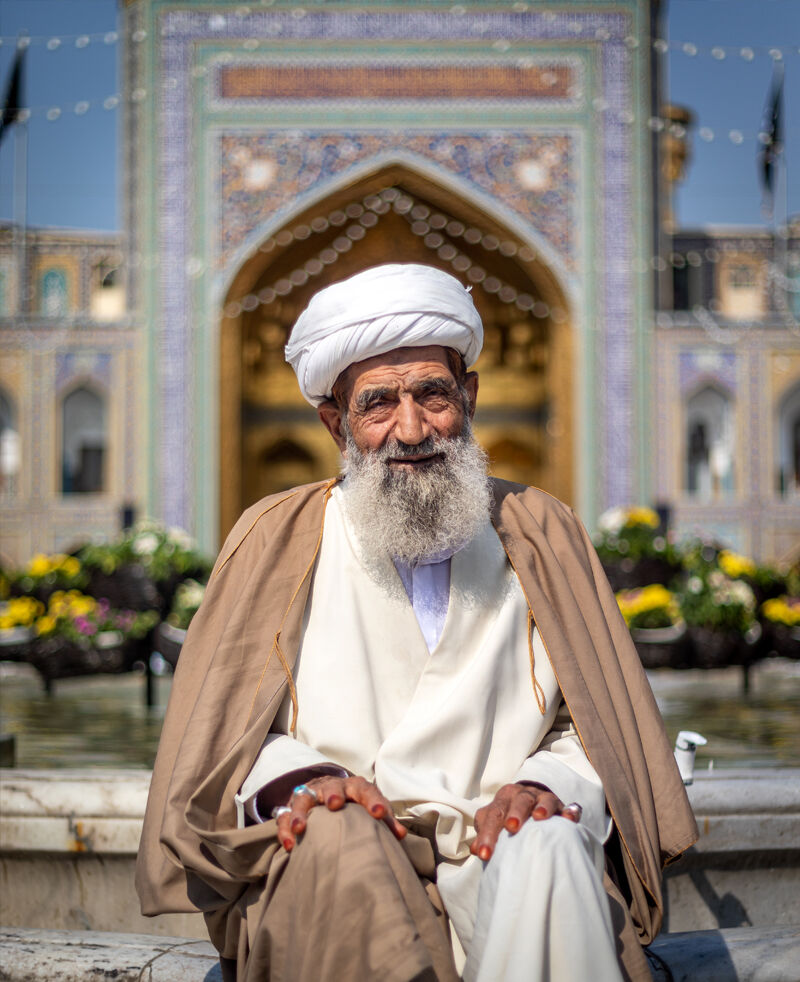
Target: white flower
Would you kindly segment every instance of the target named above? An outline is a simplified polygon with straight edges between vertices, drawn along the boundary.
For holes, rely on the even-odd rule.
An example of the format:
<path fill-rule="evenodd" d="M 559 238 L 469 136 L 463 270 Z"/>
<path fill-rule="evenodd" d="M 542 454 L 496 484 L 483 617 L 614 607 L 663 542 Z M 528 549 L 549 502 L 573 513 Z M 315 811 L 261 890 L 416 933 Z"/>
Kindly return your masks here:
<path fill-rule="evenodd" d="M 703 583 L 700 577 L 693 576 L 688 580 L 687 587 L 690 592 L 694 594 L 698 594 L 702 592 L 703 587 Z"/>
<path fill-rule="evenodd" d="M 194 545 L 193 540 L 186 531 L 180 528 L 173 527 L 166 530 L 167 540 L 179 548 L 187 551 L 192 549 Z"/>
<path fill-rule="evenodd" d="M 742 581 L 733 581 L 730 586 L 730 591 L 731 599 L 751 611 L 755 609 L 755 597 L 753 592 L 749 585 Z"/>
<path fill-rule="evenodd" d="M 616 506 L 607 510 L 598 517 L 598 528 L 602 531 L 611 533 L 620 531 L 624 526 L 627 516 L 626 509 L 620 506 Z"/>
<path fill-rule="evenodd" d="M 656 536 L 653 541 L 653 547 L 656 552 L 661 552 L 665 549 L 666 545 L 665 539 L 661 536 Z"/>
<path fill-rule="evenodd" d="M 137 555 L 152 555 L 158 547 L 159 541 L 157 535 L 151 532 L 143 532 L 135 537 L 132 543 L 132 550 Z"/>

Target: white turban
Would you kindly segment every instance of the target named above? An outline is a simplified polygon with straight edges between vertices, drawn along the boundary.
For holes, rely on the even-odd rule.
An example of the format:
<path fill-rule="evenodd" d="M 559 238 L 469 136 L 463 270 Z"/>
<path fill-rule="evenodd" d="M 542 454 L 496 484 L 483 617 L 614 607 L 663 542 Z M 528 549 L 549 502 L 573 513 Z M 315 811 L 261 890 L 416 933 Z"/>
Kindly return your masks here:
<path fill-rule="evenodd" d="M 436 268 L 411 264 L 390 264 L 369 269 L 328 287 L 316 294 L 296 322 L 285 350 L 286 359 L 294 368 L 303 396 L 315 407 L 332 396 L 332 388 L 339 375 L 352 364 L 398 348 L 437 345 L 453 348 L 461 354 L 468 366 L 476 361 L 483 343 L 482 323 L 469 293 L 456 278 Z"/>

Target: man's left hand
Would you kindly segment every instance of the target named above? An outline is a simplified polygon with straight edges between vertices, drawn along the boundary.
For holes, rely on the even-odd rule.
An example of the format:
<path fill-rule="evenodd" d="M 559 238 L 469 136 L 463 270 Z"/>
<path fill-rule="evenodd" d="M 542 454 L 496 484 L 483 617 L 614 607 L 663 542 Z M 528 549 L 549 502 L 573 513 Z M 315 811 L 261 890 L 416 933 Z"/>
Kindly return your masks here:
<path fill-rule="evenodd" d="M 501 831 L 505 829 L 511 835 L 515 834 L 529 817 L 538 822 L 558 815 L 576 823 L 580 820 L 580 812 L 576 806 L 567 806 L 552 792 L 532 785 L 508 784 L 498 790 L 492 802 L 476 811 L 474 823 L 477 835 L 470 848 L 470 852 L 485 861 L 491 858 Z"/>

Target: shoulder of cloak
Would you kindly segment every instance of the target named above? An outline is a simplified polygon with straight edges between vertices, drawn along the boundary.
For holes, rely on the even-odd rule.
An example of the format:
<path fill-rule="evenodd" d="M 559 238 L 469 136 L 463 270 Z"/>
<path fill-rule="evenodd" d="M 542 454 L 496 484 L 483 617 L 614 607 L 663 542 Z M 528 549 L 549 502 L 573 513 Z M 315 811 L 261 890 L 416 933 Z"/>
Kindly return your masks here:
<path fill-rule="evenodd" d="M 602 781 L 620 843 L 632 900 L 632 915 L 643 938 L 654 936 L 661 921 L 660 869 L 692 844 L 697 838 L 696 825 L 655 700 L 627 628 L 587 532 L 571 508 L 541 490 L 495 480 L 493 522 L 523 589 L 584 749 Z"/>
<path fill-rule="evenodd" d="M 187 871 L 207 868 L 205 880 L 223 888 L 204 856 L 197 836 L 186 820 L 186 807 L 199 787 L 219 784 L 217 772 L 224 772 L 233 785 L 251 764 L 246 753 L 255 757 L 290 676 L 282 651 L 295 652 L 317 547 L 321 539 L 325 503 L 333 480 L 300 487 L 267 497 L 245 511 L 225 541 L 212 572 L 203 602 L 191 623 L 175 673 L 153 773 L 138 858 L 136 883 L 144 914 L 196 909 L 217 900 L 187 895 Z M 220 821 L 233 806 L 232 793 L 219 792 Z"/>

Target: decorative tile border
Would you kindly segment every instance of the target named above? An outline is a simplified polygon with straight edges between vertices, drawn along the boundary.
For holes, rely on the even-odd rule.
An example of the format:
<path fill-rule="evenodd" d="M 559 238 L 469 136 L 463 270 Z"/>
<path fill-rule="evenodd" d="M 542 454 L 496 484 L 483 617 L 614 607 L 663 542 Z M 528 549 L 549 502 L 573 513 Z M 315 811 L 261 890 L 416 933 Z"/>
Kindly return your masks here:
<path fill-rule="evenodd" d="M 385 59 L 375 64 L 341 65 L 275 64 L 227 65 L 218 69 L 219 104 L 232 103 L 249 106 L 284 100 L 305 102 L 345 100 L 348 105 L 364 100 L 399 100 L 403 102 L 414 100 L 511 100 L 516 101 L 541 100 L 565 102 L 574 92 L 573 74 L 569 65 L 546 62 L 541 67 L 510 64 L 471 65 L 467 73 L 461 65 L 421 65 L 393 64 Z"/>
<path fill-rule="evenodd" d="M 225 269 L 250 234 L 304 197 L 311 198 L 316 188 L 324 188 L 331 178 L 358 170 L 365 161 L 401 155 L 417 157 L 446 176 L 455 175 L 463 185 L 503 203 L 551 244 L 569 271 L 576 270 L 577 236 L 577 155 L 572 136 L 561 133 L 544 134 L 509 132 L 482 134 L 470 132 L 420 133 L 407 130 L 321 132 L 295 129 L 285 132 L 224 131 L 218 138 L 216 153 L 219 167 L 220 235 L 216 259 L 217 269 Z M 525 182 L 539 185 L 535 190 L 524 187 Z"/>

